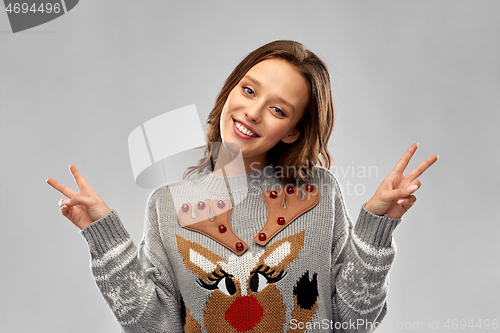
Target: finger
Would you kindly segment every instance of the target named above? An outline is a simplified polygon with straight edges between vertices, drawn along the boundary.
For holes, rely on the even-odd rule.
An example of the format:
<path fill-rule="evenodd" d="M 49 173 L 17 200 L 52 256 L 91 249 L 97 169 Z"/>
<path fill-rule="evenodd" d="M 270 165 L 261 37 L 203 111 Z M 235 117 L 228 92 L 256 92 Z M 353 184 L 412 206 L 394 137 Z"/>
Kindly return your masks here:
<path fill-rule="evenodd" d="M 418 142 L 416 142 L 408 148 L 408 149 L 399 161 L 393 171 L 402 173 L 406 168 L 412 157 L 417 149 L 418 145 Z"/>
<path fill-rule="evenodd" d="M 408 187 L 415 185 L 417 186 L 415 190 L 420 188 L 422 184 L 420 180 L 418 179 L 414 179 L 409 185 L 407 188 L 408 191 Z M 415 191 L 410 192 L 412 193 Z"/>
<path fill-rule="evenodd" d="M 84 196 L 77 194 L 75 196 L 68 200 L 68 199 L 62 201 L 61 203 L 66 206 L 71 207 L 78 205 L 80 205 L 84 206 L 88 208 L 95 204 L 95 200 L 92 198 Z"/>
<path fill-rule="evenodd" d="M 47 184 L 57 190 L 64 195 L 69 198 L 74 196 L 76 193 L 68 187 L 51 178 L 47 178 L 49 179 L 46 179 Z"/>
<path fill-rule="evenodd" d="M 421 175 L 432 165 L 437 161 L 439 156 L 438 155 L 434 155 L 428 158 L 418 166 L 411 171 L 407 176 L 410 180 L 411 180 L 415 179 Z"/>
<path fill-rule="evenodd" d="M 382 199 L 387 202 L 390 201 L 404 199 L 412 195 L 419 187 L 419 185 L 420 181 L 416 180 L 419 182 L 412 183 L 408 186 L 399 188 L 397 189 L 384 191 L 382 194 Z"/>
<path fill-rule="evenodd" d="M 414 204 L 416 200 L 416 196 L 412 195 L 410 197 L 398 200 L 397 202 L 398 204 L 403 206 L 404 208 L 409 209 Z"/>
<path fill-rule="evenodd" d="M 67 217 L 70 213 L 70 208 L 65 205 L 62 205 L 60 208 L 60 210 L 63 216 Z"/>
<path fill-rule="evenodd" d="M 88 186 L 88 184 L 85 180 L 84 178 L 78 170 L 75 165 L 70 165 L 69 168 L 74 178 L 76 183 L 79 188 L 80 189 L 85 186 Z"/>

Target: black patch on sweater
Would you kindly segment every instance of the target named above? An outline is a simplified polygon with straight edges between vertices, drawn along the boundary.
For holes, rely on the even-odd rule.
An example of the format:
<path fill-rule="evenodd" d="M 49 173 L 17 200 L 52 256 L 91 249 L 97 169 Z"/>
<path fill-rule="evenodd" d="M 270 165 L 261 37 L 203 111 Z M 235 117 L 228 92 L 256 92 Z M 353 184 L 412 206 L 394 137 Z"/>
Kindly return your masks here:
<path fill-rule="evenodd" d="M 186 323 L 186 319 L 187 313 L 185 304 L 183 300 L 182 296 L 180 296 L 181 308 L 181 315 L 182 325 L 184 326 Z"/>
<path fill-rule="evenodd" d="M 314 273 L 311 281 L 309 279 L 309 273 L 307 270 L 302 277 L 298 280 L 293 290 L 293 294 L 297 297 L 297 303 L 301 308 L 310 310 L 313 307 L 317 300 L 318 295 L 317 280 L 317 275 L 318 274 Z"/>

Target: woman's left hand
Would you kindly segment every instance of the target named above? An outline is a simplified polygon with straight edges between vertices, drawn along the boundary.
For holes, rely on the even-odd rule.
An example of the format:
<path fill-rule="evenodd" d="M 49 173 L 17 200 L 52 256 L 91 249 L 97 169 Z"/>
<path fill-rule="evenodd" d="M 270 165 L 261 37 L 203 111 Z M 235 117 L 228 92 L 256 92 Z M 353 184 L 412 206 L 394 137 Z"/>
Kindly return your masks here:
<path fill-rule="evenodd" d="M 434 155 L 428 158 L 418 166 L 411 171 L 407 176 L 403 175 L 403 173 L 416 150 L 419 143 L 414 143 L 405 153 L 391 173 L 387 176 L 379 187 L 374 195 L 365 205 L 365 209 L 374 214 L 382 216 L 385 215 L 392 218 L 401 218 L 412 206 L 417 199 L 413 193 L 421 186 L 421 182 L 417 178 L 433 164 L 437 161 L 439 155 Z"/>

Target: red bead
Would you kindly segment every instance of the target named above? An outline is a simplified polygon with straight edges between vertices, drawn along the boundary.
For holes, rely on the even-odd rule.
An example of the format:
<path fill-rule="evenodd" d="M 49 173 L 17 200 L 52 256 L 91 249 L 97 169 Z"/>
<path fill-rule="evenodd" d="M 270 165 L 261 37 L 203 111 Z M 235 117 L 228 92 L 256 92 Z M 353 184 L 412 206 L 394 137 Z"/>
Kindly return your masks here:
<path fill-rule="evenodd" d="M 243 250 L 244 247 L 242 243 L 241 242 L 237 242 L 239 243 L 236 243 L 236 250 L 240 251 Z"/>
<path fill-rule="evenodd" d="M 220 233 L 224 233 L 227 229 L 222 223 L 218 228 Z"/>
<path fill-rule="evenodd" d="M 305 188 L 307 190 L 305 191 L 312 192 L 314 190 L 314 186 L 310 184 L 307 184 Z"/>
<path fill-rule="evenodd" d="M 265 241 L 266 239 L 267 238 L 265 233 L 259 233 L 259 236 L 258 237 L 260 241 Z"/>
<path fill-rule="evenodd" d="M 276 191 L 271 191 L 270 193 L 270 197 L 274 199 L 275 198 L 279 195 L 278 194 Z"/>
<path fill-rule="evenodd" d="M 222 208 L 221 209 L 225 206 L 225 202 L 223 200 L 219 200 L 217 203 L 218 208 Z"/>
<path fill-rule="evenodd" d="M 285 224 L 285 219 L 282 217 L 278 217 L 277 222 L 278 224 L 283 225 Z"/>
<path fill-rule="evenodd" d="M 189 205 L 187 204 L 183 204 L 181 208 L 183 212 L 187 212 L 189 209 Z"/>
<path fill-rule="evenodd" d="M 197 204 L 197 207 L 200 209 L 204 209 L 205 207 L 205 203 L 201 201 L 200 200 Z"/>
<path fill-rule="evenodd" d="M 286 192 L 289 194 L 293 194 L 294 192 L 294 188 L 292 187 L 287 187 Z"/>

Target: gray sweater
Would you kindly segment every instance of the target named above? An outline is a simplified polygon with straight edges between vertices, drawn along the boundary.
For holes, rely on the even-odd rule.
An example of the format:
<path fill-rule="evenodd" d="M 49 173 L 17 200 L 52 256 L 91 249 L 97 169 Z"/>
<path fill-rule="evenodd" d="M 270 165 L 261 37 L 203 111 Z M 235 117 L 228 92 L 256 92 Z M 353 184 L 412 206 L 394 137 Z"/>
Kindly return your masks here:
<path fill-rule="evenodd" d="M 268 166 L 262 170 L 242 175 L 219 177 L 207 170 L 195 178 L 161 186 L 150 195 L 147 203 L 143 238 L 137 248 L 123 226 L 115 210 L 81 231 L 90 248 L 92 273 L 98 286 L 124 332 L 330 332 L 368 332 L 373 330 L 385 316 L 388 285 L 388 272 L 396 254 L 392 233 L 401 220 L 373 215 L 362 207 L 355 227 L 348 216 L 338 182 L 332 172 L 318 167 L 310 180 L 309 185 L 283 187 L 273 167 Z"/>

